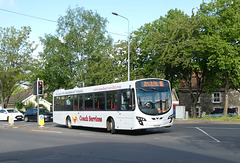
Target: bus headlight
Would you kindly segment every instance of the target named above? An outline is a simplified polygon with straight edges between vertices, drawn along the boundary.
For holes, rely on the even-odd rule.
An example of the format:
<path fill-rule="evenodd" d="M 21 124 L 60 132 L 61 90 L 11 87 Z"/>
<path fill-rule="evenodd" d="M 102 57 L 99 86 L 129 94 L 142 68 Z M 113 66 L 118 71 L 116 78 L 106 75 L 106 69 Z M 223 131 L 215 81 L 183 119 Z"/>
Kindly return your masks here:
<path fill-rule="evenodd" d="M 143 126 L 143 121 L 146 121 L 146 119 L 142 117 L 138 117 L 137 115 L 136 119 L 138 120 L 139 124 Z"/>
<path fill-rule="evenodd" d="M 170 119 L 170 124 L 173 120 L 174 115 L 173 114 L 169 116 L 168 119 Z"/>

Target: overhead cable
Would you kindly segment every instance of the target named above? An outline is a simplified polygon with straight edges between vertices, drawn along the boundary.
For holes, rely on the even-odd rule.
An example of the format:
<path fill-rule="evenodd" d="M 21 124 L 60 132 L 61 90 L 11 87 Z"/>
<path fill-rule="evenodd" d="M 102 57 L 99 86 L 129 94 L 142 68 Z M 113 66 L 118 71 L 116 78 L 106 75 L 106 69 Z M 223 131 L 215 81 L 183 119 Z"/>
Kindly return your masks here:
<path fill-rule="evenodd" d="M 39 17 L 29 15 L 21 13 L 8 10 L 4 9 L 1 9 L 0 7 L 0 10 L 7 12 L 12 13 L 19 15 L 20 15 L 33 18 L 46 21 L 53 22 L 53 23 L 57 23 L 57 21 L 52 20 Z"/>
<path fill-rule="evenodd" d="M 51 22 L 56 23 L 58 22 L 56 21 L 44 18 L 33 16 L 26 14 L 21 13 L 8 10 L 0 8 L 1 11 L 3 11 L 15 14 L 24 16 L 33 18 L 37 19 Z M 111 32 L 107 32 L 109 33 L 122 36 L 126 36 L 128 35 L 120 34 Z"/>

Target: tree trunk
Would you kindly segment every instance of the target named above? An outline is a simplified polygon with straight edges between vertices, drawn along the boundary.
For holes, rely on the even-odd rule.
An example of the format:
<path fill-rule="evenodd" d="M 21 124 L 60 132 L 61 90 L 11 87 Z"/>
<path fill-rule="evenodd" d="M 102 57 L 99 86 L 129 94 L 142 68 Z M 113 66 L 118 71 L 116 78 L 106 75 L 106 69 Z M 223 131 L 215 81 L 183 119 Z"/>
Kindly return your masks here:
<path fill-rule="evenodd" d="M 3 108 L 7 108 L 8 102 L 7 100 L 4 100 L 3 104 Z"/>
<path fill-rule="evenodd" d="M 197 104 L 197 98 L 198 100 L 197 95 L 191 95 L 193 96 L 193 100 L 192 111 L 193 118 L 197 118 L 197 108 L 196 110 Z M 194 96 L 195 96 L 195 97 L 194 98 Z"/>
<path fill-rule="evenodd" d="M 193 118 L 197 118 L 196 106 L 195 104 L 192 108 L 193 114 Z"/>
<path fill-rule="evenodd" d="M 197 118 L 197 102 L 193 102 L 192 109 L 193 114 L 193 118 Z"/>
<path fill-rule="evenodd" d="M 2 95 L 1 98 L 1 103 L 2 107 L 1 105 L 2 109 L 4 108 L 4 104 L 3 100 L 4 102 Z"/>
<path fill-rule="evenodd" d="M 230 80 L 226 79 L 225 90 L 225 106 L 224 107 L 223 116 L 227 116 L 229 103 L 229 81 Z"/>

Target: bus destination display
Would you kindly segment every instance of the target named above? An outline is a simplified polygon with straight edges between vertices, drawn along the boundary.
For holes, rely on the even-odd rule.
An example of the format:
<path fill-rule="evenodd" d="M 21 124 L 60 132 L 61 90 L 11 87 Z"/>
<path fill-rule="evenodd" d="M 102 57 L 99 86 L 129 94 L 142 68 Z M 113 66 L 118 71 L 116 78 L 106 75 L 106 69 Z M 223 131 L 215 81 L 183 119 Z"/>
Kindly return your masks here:
<path fill-rule="evenodd" d="M 145 87 L 163 87 L 164 85 L 163 81 L 143 81 L 142 86 Z"/>

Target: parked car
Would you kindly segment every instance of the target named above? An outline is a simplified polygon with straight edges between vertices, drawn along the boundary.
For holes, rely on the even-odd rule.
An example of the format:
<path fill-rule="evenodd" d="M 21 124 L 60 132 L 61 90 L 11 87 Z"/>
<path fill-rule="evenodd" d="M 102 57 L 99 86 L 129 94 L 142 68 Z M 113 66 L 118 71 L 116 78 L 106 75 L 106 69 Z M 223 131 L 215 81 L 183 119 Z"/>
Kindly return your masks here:
<path fill-rule="evenodd" d="M 29 109 L 25 112 L 24 117 L 24 121 L 26 122 L 33 121 L 37 121 L 37 108 L 31 108 L 33 109 Z M 53 117 L 52 113 L 48 110 L 43 108 L 39 108 L 39 115 L 44 115 L 44 121 L 53 121 Z"/>
<path fill-rule="evenodd" d="M 11 115 L 13 115 L 14 120 L 23 120 L 23 114 L 16 109 L 1 109 L 0 112 L 0 120 L 8 120 Z"/>
<path fill-rule="evenodd" d="M 212 113 L 211 111 L 211 116 L 214 117 L 221 117 L 223 114 L 224 108 L 219 108 L 215 109 Z M 227 116 L 231 117 L 232 116 L 236 116 L 237 114 L 235 109 L 229 108 L 228 107 L 228 111 Z"/>

